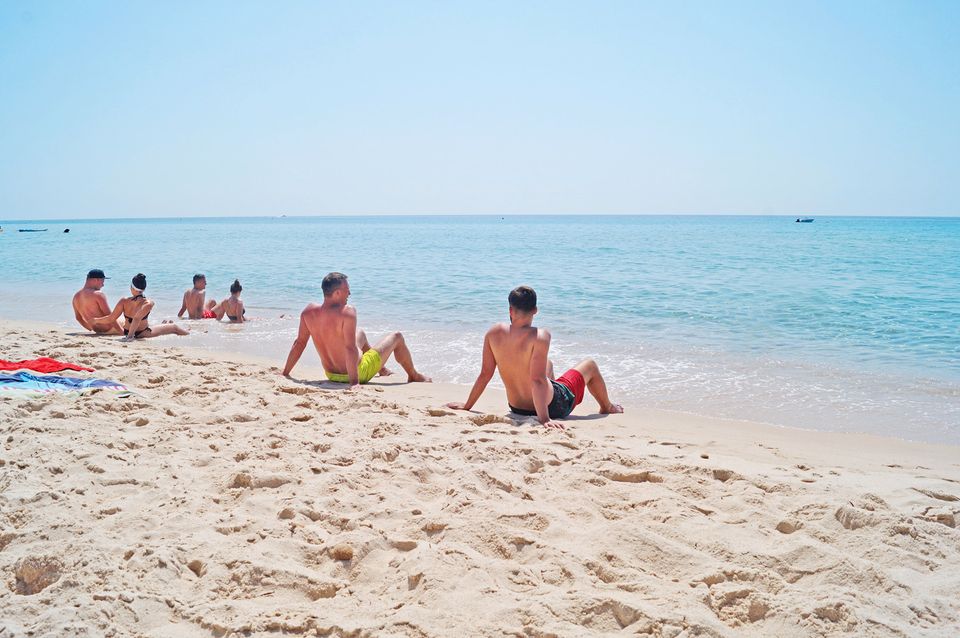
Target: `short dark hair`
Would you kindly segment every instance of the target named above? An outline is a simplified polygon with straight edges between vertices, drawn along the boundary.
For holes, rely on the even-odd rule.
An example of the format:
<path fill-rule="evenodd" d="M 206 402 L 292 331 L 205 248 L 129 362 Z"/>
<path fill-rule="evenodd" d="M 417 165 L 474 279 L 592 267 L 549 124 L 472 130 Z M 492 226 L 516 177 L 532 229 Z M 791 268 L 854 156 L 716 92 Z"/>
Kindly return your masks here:
<path fill-rule="evenodd" d="M 236 279 L 230 287 L 230 293 L 233 294 L 238 293 L 242 291 L 242 287 L 238 279 Z"/>
<path fill-rule="evenodd" d="M 146 277 L 143 273 L 139 273 L 133 277 L 132 282 L 133 287 L 138 290 L 143 291 L 146 289 L 147 283 Z"/>
<path fill-rule="evenodd" d="M 198 273 L 193 276 L 193 282 L 195 285 L 198 281 L 202 280 L 205 280 L 205 275 L 201 273 Z"/>
<path fill-rule="evenodd" d="M 347 275 L 339 272 L 331 272 L 324 277 L 321 284 L 323 293 L 325 297 L 329 296 L 335 292 L 343 283 L 347 281 Z"/>
<path fill-rule="evenodd" d="M 536 293 L 531 287 L 525 286 L 519 286 L 511 291 L 508 297 L 510 306 L 517 310 L 527 313 L 529 313 L 537 309 L 537 297 Z"/>

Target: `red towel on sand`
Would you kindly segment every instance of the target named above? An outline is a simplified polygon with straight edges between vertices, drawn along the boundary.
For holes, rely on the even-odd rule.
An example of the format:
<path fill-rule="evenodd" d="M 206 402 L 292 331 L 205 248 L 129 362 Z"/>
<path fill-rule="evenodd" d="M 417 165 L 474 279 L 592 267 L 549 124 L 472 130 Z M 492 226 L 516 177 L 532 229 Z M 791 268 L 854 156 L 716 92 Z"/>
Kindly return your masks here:
<path fill-rule="evenodd" d="M 18 362 L 14 362 L 0 359 L 0 370 L 12 370 L 25 369 L 43 373 L 51 373 L 65 370 L 82 371 L 93 371 L 92 368 L 85 367 L 74 364 L 59 361 L 46 357 L 42 357 L 34 360 L 23 360 Z"/>

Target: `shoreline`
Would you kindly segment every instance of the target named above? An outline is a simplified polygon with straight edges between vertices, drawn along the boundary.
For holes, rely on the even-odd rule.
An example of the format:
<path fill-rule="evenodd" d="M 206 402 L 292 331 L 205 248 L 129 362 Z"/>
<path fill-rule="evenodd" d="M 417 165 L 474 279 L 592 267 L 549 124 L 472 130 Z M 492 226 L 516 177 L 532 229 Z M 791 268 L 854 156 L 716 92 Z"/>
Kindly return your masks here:
<path fill-rule="evenodd" d="M 862 432 L 920 442 L 960 445 L 960 402 L 960 387 L 956 378 L 942 373 L 922 373 L 909 365 L 893 371 L 882 367 L 862 366 L 829 358 L 752 354 L 733 344 L 727 348 L 721 335 L 708 345 L 700 338 L 689 339 L 667 330 L 662 339 L 649 333 L 626 343 L 623 333 L 598 330 L 603 323 L 569 321 L 576 313 L 560 313 L 545 307 L 542 321 L 555 332 L 550 354 L 561 371 L 587 356 L 596 359 L 619 403 L 653 407 L 685 413 L 823 431 Z M 384 315 L 384 305 L 375 297 L 360 300 L 361 325 L 373 339 L 399 327 L 409 339 L 418 365 L 436 379 L 470 385 L 478 371 L 483 332 L 494 322 L 503 318 L 485 303 L 481 315 L 448 311 L 450 316 L 463 316 L 467 321 L 429 321 L 401 306 L 396 314 Z M 289 293 L 264 298 L 275 310 L 257 310 L 256 291 L 266 294 L 269 289 L 252 281 L 246 301 L 250 316 L 261 314 L 248 326 L 233 328 L 202 322 L 190 323 L 195 334 L 187 339 L 203 348 L 285 357 L 296 330 L 296 317 L 303 303 L 291 303 Z M 75 328 L 69 305 L 64 301 L 76 288 L 75 282 L 60 281 L 58 292 L 46 284 L 26 295 L 21 287 L 5 286 L 0 293 L 19 314 L 11 319 L 54 321 L 71 330 Z M 180 301 L 179 288 L 167 282 L 157 288 L 158 318 L 171 318 Z M 123 291 L 111 285 L 111 300 Z M 389 319 L 395 315 L 410 319 L 401 323 Z"/>
<path fill-rule="evenodd" d="M 936 454 L 945 448 L 960 456 L 960 445 L 948 443 L 934 443 L 866 432 L 846 432 L 819 430 L 778 423 L 700 414 L 692 411 L 645 407 L 614 398 L 628 410 L 630 422 L 634 415 L 643 415 L 647 421 L 666 421 L 686 432 L 692 433 L 703 428 L 719 427 L 735 431 L 740 430 L 756 435 L 783 440 L 774 433 L 783 430 L 783 438 L 804 437 L 823 438 L 823 443 L 838 444 L 860 452 L 865 445 L 871 448 L 897 444 L 915 448 L 918 454 Z M 266 367 L 282 367 L 283 359 L 250 353 L 182 343 L 175 336 L 167 336 L 157 340 L 134 342 L 130 346 L 136 348 L 148 347 L 178 348 L 197 356 L 220 362 L 240 362 L 251 363 Z M 77 326 L 76 330 L 68 329 L 57 323 L 32 320 L 13 320 L 0 317 L 0 329 L 48 330 L 79 338 L 99 339 L 119 341 L 117 337 L 94 335 Z M 502 416 L 508 417 L 507 401 L 503 388 L 492 383 L 485 391 L 478 404 L 489 412 L 502 412 Z M 447 383 L 433 383 L 429 386 L 445 389 L 442 393 L 427 393 L 442 405 L 448 402 L 465 400 L 473 384 Z M 325 382 L 324 372 L 317 359 L 316 363 L 308 361 L 317 355 L 309 344 L 295 370 L 295 378 L 300 378 L 306 371 L 310 380 Z M 401 399 L 408 396 L 397 386 L 407 386 L 402 380 L 403 373 L 393 364 L 395 375 L 387 379 L 377 377 L 368 385 L 390 387 Z M 582 403 L 572 414 L 574 422 L 590 416 L 589 410 L 597 408 L 592 398 L 587 392 Z M 181 320 L 186 326 L 202 325 L 201 320 Z M 522 421 L 523 417 L 512 415 L 514 419 Z"/>

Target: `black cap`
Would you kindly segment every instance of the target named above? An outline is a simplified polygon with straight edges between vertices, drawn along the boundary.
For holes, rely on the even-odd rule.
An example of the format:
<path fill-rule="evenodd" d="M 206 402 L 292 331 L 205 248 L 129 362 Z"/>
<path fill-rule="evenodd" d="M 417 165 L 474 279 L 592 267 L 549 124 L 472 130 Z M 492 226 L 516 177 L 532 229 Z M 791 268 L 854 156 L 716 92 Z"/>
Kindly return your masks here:
<path fill-rule="evenodd" d="M 87 277 L 89 279 L 107 279 L 102 269 L 93 269 L 88 272 Z"/>
<path fill-rule="evenodd" d="M 145 275 L 139 272 L 137 275 L 133 277 L 132 282 L 133 287 L 141 291 L 145 290 L 147 283 Z"/>

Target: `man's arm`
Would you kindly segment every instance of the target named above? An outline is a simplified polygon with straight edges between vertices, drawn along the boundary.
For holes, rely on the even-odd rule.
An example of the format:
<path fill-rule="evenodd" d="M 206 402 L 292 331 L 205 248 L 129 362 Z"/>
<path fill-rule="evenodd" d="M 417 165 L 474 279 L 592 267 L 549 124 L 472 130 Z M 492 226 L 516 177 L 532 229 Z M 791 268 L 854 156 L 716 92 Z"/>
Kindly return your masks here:
<path fill-rule="evenodd" d="M 282 372 L 283 376 L 288 376 L 301 357 L 310 337 L 310 333 L 303 313 L 301 313 L 299 329 L 298 334 L 291 348 L 284 368 Z"/>
<path fill-rule="evenodd" d="M 187 310 L 187 297 L 190 292 L 185 292 L 183 296 L 182 305 L 180 309 L 177 314 L 177 318 L 182 318 L 182 316 Z"/>
<path fill-rule="evenodd" d="M 78 323 L 83 327 L 88 330 L 93 330 L 92 324 L 91 324 L 83 317 L 78 308 L 78 304 L 75 296 L 73 302 L 73 308 L 75 312 L 75 316 Z"/>
<path fill-rule="evenodd" d="M 359 351 L 356 342 L 356 334 L 357 318 L 355 309 L 348 306 L 343 310 L 343 325 L 342 332 L 346 354 L 345 361 L 351 388 L 359 385 L 359 373 L 358 369 L 359 357 Z"/>
<path fill-rule="evenodd" d="M 106 296 L 103 292 L 97 291 L 94 295 L 96 302 L 98 313 L 100 315 L 110 316 L 111 311 Z M 97 322 L 95 318 L 91 323 L 91 329 L 95 329 L 93 324 Z M 115 318 L 112 322 L 113 325 L 120 326 Z"/>
<path fill-rule="evenodd" d="M 99 312 L 104 315 L 109 315 L 111 311 L 106 296 L 103 292 L 98 291 L 94 294 Z"/>
<path fill-rule="evenodd" d="M 484 340 L 481 370 L 470 393 L 466 403 L 448 403 L 447 407 L 454 409 L 469 410 L 473 407 L 482 394 L 493 375 L 496 370 L 497 365 L 493 351 L 490 342 L 490 333 L 489 330 Z"/>
<path fill-rule="evenodd" d="M 533 351 L 530 362 L 529 374 L 532 387 L 532 396 L 538 420 L 547 427 L 563 428 L 562 424 L 550 419 L 548 411 L 550 387 L 547 376 L 548 354 L 551 336 L 548 331 L 543 329 L 538 331 L 533 347 Z"/>
<path fill-rule="evenodd" d="M 116 322 L 119 318 L 122 313 L 123 305 L 124 300 L 121 298 L 117 303 L 113 311 L 103 316 L 94 318 L 93 321 L 96 322 L 106 322 L 111 321 Z"/>

